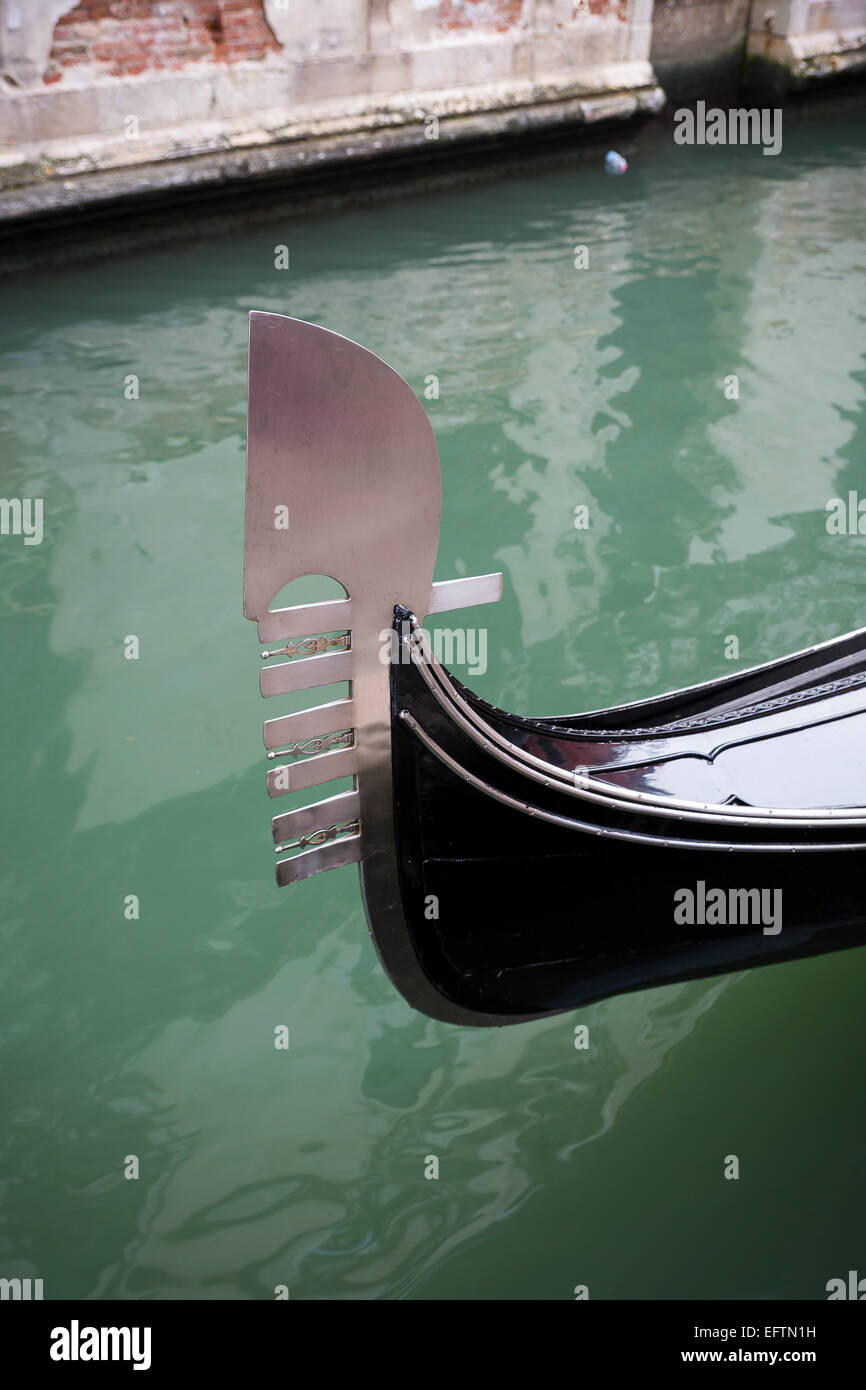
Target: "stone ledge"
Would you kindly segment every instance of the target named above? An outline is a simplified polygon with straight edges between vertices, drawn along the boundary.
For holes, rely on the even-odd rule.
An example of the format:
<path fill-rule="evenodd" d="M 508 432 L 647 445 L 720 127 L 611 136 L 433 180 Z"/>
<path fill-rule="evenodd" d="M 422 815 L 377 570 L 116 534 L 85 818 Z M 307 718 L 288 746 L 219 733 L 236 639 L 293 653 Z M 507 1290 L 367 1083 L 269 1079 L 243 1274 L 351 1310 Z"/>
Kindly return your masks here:
<path fill-rule="evenodd" d="M 572 98 L 604 97 L 657 85 L 651 66 L 644 61 L 584 69 L 560 79 L 512 81 L 462 88 L 397 93 L 377 99 L 366 98 L 314 103 L 295 108 L 289 116 L 285 103 L 231 119 L 176 122 L 142 132 L 137 139 L 127 139 L 121 131 L 25 142 L 0 152 L 0 187 L 52 177 L 60 177 L 269 144 L 280 141 L 316 139 L 327 136 L 371 131 L 421 122 L 426 118 L 491 113 L 555 103 Z M 176 79 L 175 85 L 191 82 L 189 75 Z"/>
<path fill-rule="evenodd" d="M 843 31 L 821 31 L 798 35 L 779 35 L 751 32 L 748 36 L 746 50 L 747 87 L 757 80 L 768 90 L 775 90 L 780 96 L 855 75 L 866 71 L 866 28 Z M 751 84 L 747 78 L 750 70 L 753 75 Z"/>
<path fill-rule="evenodd" d="M 588 128 L 609 122 L 622 122 L 654 114 L 664 105 L 664 94 L 656 84 L 649 83 L 636 89 L 595 94 L 439 117 L 438 140 L 429 140 L 417 108 L 403 117 L 335 134 L 313 134 L 289 139 L 269 137 L 256 143 L 248 137 L 234 145 L 172 159 L 164 158 L 60 177 L 54 168 L 39 180 L 20 179 L 0 194 L 0 223 L 8 227 L 21 220 L 41 220 L 75 214 L 99 215 L 100 209 L 118 211 L 124 203 L 200 197 L 234 187 L 293 182 L 353 165 L 368 165 L 391 158 L 418 157 L 425 160 L 457 152 L 460 146 L 500 142 L 508 138 L 541 135 L 569 126 Z"/>

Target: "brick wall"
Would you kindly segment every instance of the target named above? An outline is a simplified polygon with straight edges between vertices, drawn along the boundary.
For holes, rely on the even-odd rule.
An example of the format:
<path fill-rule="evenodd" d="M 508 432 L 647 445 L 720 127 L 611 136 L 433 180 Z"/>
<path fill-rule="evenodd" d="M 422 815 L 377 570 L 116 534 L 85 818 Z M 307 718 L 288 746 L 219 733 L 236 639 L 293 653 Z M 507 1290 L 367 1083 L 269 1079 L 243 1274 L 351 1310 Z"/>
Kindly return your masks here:
<path fill-rule="evenodd" d="M 233 63 L 261 59 L 279 47 L 265 20 L 261 0 L 85 0 L 59 19 L 55 28 L 53 42 L 43 81 L 47 84 L 60 83 L 65 73 L 84 63 L 99 75 L 125 77 L 162 70 L 176 70 L 196 62 Z"/>

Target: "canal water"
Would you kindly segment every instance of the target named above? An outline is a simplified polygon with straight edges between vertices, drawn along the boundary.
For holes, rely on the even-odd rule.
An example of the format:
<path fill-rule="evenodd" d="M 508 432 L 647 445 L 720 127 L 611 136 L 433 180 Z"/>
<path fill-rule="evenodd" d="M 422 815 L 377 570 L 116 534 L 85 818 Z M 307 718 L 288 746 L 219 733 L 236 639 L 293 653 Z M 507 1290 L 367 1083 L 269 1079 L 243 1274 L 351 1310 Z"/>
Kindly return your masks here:
<path fill-rule="evenodd" d="M 354 867 L 281 891 L 274 886 L 261 730 L 256 630 L 241 617 L 246 315 L 253 306 L 317 321 L 369 346 L 401 371 L 425 402 L 442 452 L 444 509 L 437 578 L 503 570 L 503 602 L 453 620 L 484 629 L 487 659 L 455 672 L 500 706 L 548 715 L 633 699 L 753 664 L 866 624 L 866 537 L 828 534 L 827 501 L 865 490 L 864 129 L 848 116 L 828 115 L 786 129 L 783 151 L 678 147 L 664 130 L 631 141 L 625 177 L 569 157 L 487 181 L 302 221 L 283 213 L 247 229 L 5 281 L 1 368 L 4 496 L 44 498 L 44 540 L 0 539 L 4 810 L 2 873 L 2 1207 L 0 1275 L 43 1278 L 45 1298 L 271 1299 L 280 1285 L 295 1299 L 570 1299 L 581 1284 L 592 1298 L 824 1298 L 826 1282 L 863 1262 L 866 950 L 635 993 L 548 1021 L 501 1030 L 458 1029 L 414 1015 L 384 977 L 367 934 Z M 594 885 L 577 876 L 569 902 L 551 902 L 537 883 L 538 913 L 585 913 Z M 575 1048 L 576 1024 L 589 1025 L 589 1049 Z"/>

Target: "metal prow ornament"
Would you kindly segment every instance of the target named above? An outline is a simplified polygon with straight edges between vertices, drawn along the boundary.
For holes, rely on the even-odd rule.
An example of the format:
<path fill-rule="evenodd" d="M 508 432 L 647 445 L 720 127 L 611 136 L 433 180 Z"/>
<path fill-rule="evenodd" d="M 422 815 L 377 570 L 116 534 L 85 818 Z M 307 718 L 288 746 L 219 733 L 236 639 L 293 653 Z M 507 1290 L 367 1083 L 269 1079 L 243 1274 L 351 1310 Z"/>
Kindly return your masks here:
<path fill-rule="evenodd" d="M 409 384 L 372 352 L 328 329 L 288 317 L 254 310 L 250 316 L 244 599 L 244 616 L 256 622 L 265 657 L 285 653 L 289 660 L 261 668 L 260 691 L 267 698 L 348 680 L 350 697 L 265 721 L 264 743 L 274 767 L 267 773 L 267 791 L 273 798 L 351 775 L 354 789 L 273 818 L 274 845 L 300 851 L 277 861 L 276 880 L 282 887 L 328 869 L 358 862 L 369 928 L 389 976 L 402 976 L 409 944 L 399 892 L 393 817 L 389 675 L 381 634 L 393 626 L 395 605 L 401 605 L 419 617 L 499 600 L 502 574 L 433 582 L 441 509 L 441 472 L 434 435 L 424 410 Z M 288 583 L 309 574 L 328 574 L 345 589 L 346 598 L 274 610 L 269 606 Z M 415 1005 L 435 1014 L 439 994 L 420 985 Z"/>

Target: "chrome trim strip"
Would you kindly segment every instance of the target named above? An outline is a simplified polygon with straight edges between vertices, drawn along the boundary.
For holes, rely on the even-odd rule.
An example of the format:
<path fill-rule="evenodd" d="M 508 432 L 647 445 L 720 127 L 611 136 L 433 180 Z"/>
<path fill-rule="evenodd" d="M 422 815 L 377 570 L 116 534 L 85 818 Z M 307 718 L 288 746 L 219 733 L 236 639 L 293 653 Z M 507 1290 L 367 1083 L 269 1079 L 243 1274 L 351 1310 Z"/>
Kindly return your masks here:
<path fill-rule="evenodd" d="M 756 826 L 770 822 L 789 828 L 829 827 L 830 823 L 845 828 L 866 825 L 866 808 L 827 808 L 817 811 L 812 809 L 751 807 L 745 815 L 736 807 L 713 803 L 702 803 L 674 797 L 662 797 L 628 788 L 613 788 L 588 775 L 570 773 L 516 747 L 477 716 L 450 683 L 447 674 L 421 638 L 404 638 L 414 663 L 431 693 L 473 742 L 508 767 L 546 786 L 583 800 L 609 805 L 624 810 L 639 809 L 642 814 L 663 815 L 673 819 L 726 823 L 736 826 Z"/>
<path fill-rule="evenodd" d="M 535 818 L 586 834 L 648 845 L 652 847 L 731 852 L 763 853 L 774 852 L 818 852 L 864 850 L 866 843 L 851 843 L 829 842 L 825 844 L 755 843 L 745 842 L 739 843 L 699 840 L 683 840 L 671 837 L 658 837 L 638 832 L 618 830 L 598 826 L 533 807 L 486 783 L 465 769 L 425 732 L 408 710 L 403 709 L 398 716 L 417 737 L 430 753 L 464 781 L 492 799 Z"/>

